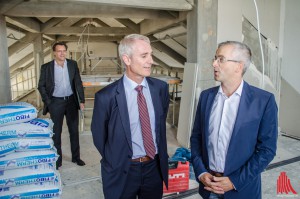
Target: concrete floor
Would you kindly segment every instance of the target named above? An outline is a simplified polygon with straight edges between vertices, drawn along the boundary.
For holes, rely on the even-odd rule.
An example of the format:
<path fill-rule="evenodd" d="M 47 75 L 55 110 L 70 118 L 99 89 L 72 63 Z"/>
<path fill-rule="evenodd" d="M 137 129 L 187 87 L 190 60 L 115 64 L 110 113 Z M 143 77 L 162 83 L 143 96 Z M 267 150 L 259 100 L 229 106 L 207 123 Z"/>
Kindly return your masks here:
<path fill-rule="evenodd" d="M 79 198 L 96 199 L 103 198 L 101 177 L 100 170 L 100 156 L 93 144 L 91 133 L 87 131 L 80 134 L 81 155 L 82 159 L 86 162 L 86 166 L 81 167 L 71 162 L 71 158 L 68 132 L 65 124 L 64 124 L 62 140 L 63 160 L 63 165 L 59 170 L 61 175 L 63 187 L 61 199 L 70 199 Z M 263 199 L 272 199 L 278 197 L 284 198 L 289 197 L 299 198 L 298 195 L 287 194 L 277 195 L 276 190 L 277 179 L 281 172 L 286 172 L 291 181 L 292 186 L 297 193 L 300 192 L 300 164 L 299 159 L 296 162 L 274 168 L 266 171 L 262 173 L 263 183 Z M 279 163 L 279 162 L 300 156 L 300 141 L 280 135 L 278 141 L 278 148 L 276 157 L 271 163 Z M 169 154 L 171 157 L 179 146 L 175 137 L 176 133 L 176 129 L 168 125 L 167 129 L 168 149 Z M 195 180 L 190 180 L 190 189 L 192 190 L 189 196 L 177 195 L 173 194 L 165 198 L 187 198 L 192 199 L 201 198 L 195 191 L 198 185 Z"/>

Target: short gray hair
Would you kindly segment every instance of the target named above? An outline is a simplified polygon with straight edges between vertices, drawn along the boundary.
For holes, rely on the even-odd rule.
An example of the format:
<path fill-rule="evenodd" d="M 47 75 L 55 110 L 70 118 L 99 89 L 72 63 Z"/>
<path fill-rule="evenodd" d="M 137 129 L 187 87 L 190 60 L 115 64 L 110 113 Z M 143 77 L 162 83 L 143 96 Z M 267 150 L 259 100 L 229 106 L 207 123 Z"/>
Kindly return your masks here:
<path fill-rule="evenodd" d="M 130 56 L 132 55 L 133 45 L 136 40 L 141 40 L 146 42 L 150 44 L 150 39 L 147 37 L 143 35 L 137 34 L 132 34 L 125 36 L 120 42 L 120 43 L 118 47 L 119 56 L 123 67 L 126 68 L 126 66 L 122 58 L 123 55 L 126 55 Z"/>
<path fill-rule="evenodd" d="M 224 46 L 230 45 L 234 47 L 233 56 L 234 54 L 234 59 L 236 59 L 244 62 L 243 72 L 242 74 L 243 76 L 249 67 L 251 62 L 251 59 L 252 55 L 251 50 L 246 44 L 236 41 L 225 41 L 227 42 L 223 42 L 218 45 L 218 48 L 220 48 Z"/>

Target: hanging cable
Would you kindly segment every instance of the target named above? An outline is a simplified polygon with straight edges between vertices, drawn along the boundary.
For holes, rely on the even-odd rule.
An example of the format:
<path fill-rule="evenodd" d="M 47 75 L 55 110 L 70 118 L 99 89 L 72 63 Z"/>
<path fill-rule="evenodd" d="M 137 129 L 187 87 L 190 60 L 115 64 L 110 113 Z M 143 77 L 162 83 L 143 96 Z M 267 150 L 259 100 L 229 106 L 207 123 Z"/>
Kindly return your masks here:
<path fill-rule="evenodd" d="M 80 38 L 83 38 L 84 33 L 87 28 L 87 46 L 88 44 L 89 36 L 89 32 L 90 20 L 89 22 L 85 27 L 82 33 L 81 34 L 81 35 L 77 43 L 77 50 L 78 49 L 79 44 L 80 40 L 82 42 L 84 42 L 83 39 Z M 88 47 L 85 47 L 87 48 L 83 47 L 85 48 L 84 50 L 84 51 L 80 57 L 76 60 L 78 62 L 84 55 L 87 51 Z M 77 51 L 76 49 L 76 53 Z"/>
<path fill-rule="evenodd" d="M 81 41 L 82 38 L 86 29 L 89 25 L 88 23 L 88 25 L 84 27 L 84 29 L 81 34 L 77 43 L 77 47 Z"/>
<path fill-rule="evenodd" d="M 86 43 L 86 48 L 87 56 L 90 57 L 89 52 L 88 46 L 89 42 L 89 37 L 90 33 L 89 35 L 90 31 L 89 27 L 88 28 L 88 33 Z M 89 26 L 90 26 L 90 25 L 92 21 L 92 18 L 89 22 Z"/>
<path fill-rule="evenodd" d="M 265 82 L 264 78 L 265 74 L 264 70 L 265 72 L 264 58 L 263 47 L 262 49 L 261 34 L 259 20 L 258 8 L 257 7 L 256 0 L 254 0 L 255 7 L 256 9 L 257 25 L 258 34 L 260 46 L 262 61 L 262 79 L 261 88 L 265 87 L 264 86 L 264 82 Z"/>

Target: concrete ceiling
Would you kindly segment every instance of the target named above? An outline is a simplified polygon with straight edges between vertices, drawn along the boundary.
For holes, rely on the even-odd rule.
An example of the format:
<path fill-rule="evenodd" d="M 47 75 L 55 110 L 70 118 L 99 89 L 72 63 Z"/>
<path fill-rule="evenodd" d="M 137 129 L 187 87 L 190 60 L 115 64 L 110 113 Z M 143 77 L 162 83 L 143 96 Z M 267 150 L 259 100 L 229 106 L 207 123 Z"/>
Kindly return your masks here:
<path fill-rule="evenodd" d="M 17 0 L 0 0 L 0 13 L 6 17 L 7 26 L 8 50 L 11 72 L 26 66 L 33 60 L 32 48 L 32 42 L 36 37 L 38 33 L 43 33 L 44 43 L 46 47 L 44 52 L 46 56 L 52 52 L 48 48 L 55 40 L 70 42 L 78 41 L 80 35 L 89 35 L 89 42 L 119 42 L 125 35 L 133 33 L 138 33 L 146 35 L 150 38 L 154 52 L 154 59 L 159 65 L 172 71 L 182 71 L 183 66 L 186 61 L 186 18 L 187 14 L 193 7 L 193 0 L 123 0 Z M 88 25 L 88 32 L 84 30 Z"/>

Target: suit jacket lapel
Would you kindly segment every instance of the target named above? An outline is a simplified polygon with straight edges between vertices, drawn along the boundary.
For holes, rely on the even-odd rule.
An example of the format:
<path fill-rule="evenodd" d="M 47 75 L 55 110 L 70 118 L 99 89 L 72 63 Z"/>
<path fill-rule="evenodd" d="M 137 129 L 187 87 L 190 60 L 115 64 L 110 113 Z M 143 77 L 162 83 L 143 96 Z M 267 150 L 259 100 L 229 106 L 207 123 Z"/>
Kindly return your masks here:
<path fill-rule="evenodd" d="M 52 79 L 52 83 L 54 86 L 55 82 L 55 80 L 54 77 L 55 79 L 54 74 L 54 69 L 55 65 L 54 67 L 55 63 L 54 65 L 54 59 L 50 64 L 50 74 Z"/>
<path fill-rule="evenodd" d="M 124 86 L 123 81 L 123 77 L 118 81 L 117 88 L 117 93 L 116 98 L 118 106 L 120 113 L 121 120 L 123 127 L 125 131 L 126 137 L 129 146 L 132 152 L 132 143 L 130 126 L 129 115 L 128 111 L 126 98 Z"/>
<path fill-rule="evenodd" d="M 214 101 L 215 98 L 218 92 L 219 87 L 214 87 L 212 91 L 209 93 L 208 94 L 207 100 L 206 102 L 205 119 L 205 131 L 206 143 L 208 143 L 208 138 L 209 126 L 209 122 L 211 111 Z"/>
<path fill-rule="evenodd" d="M 245 121 L 244 116 L 244 115 L 242 114 L 252 112 L 250 111 L 249 110 L 252 97 L 251 89 L 250 88 L 249 84 L 248 84 L 244 81 L 243 89 L 238 110 L 235 123 L 232 134 L 232 139 L 236 136 L 239 131 L 239 129 L 243 122 Z"/>
<path fill-rule="evenodd" d="M 70 85 L 72 85 L 72 80 L 73 78 L 72 79 L 74 71 L 72 66 L 71 65 L 71 61 L 70 63 L 67 59 L 66 62 L 67 60 L 67 66 L 69 77 Z"/>
<path fill-rule="evenodd" d="M 146 79 L 146 80 L 148 84 L 151 95 L 153 105 L 154 109 L 155 117 L 155 128 L 157 143 L 159 143 L 159 138 L 160 130 L 159 132 L 160 120 L 160 113 L 162 110 L 161 102 L 159 96 L 159 89 L 155 87 L 154 83 L 151 79 L 147 78 Z"/>

